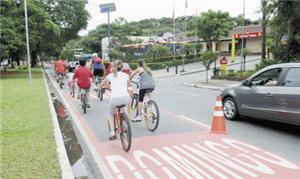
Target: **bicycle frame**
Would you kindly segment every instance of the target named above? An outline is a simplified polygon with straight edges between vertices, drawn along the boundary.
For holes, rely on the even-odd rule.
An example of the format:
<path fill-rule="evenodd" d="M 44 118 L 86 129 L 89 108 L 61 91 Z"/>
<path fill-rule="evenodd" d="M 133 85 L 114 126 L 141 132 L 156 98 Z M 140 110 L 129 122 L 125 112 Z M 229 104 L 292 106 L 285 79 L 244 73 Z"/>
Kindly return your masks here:
<path fill-rule="evenodd" d="M 119 131 L 117 132 L 121 132 L 119 133 L 123 132 L 123 128 L 121 128 L 121 122 L 120 115 L 123 111 L 123 107 L 122 109 L 116 109 L 115 114 L 114 112 L 115 117 L 116 129 L 114 129 Z"/>
<path fill-rule="evenodd" d="M 146 116 L 148 118 L 149 117 L 148 114 L 149 116 L 148 103 L 151 99 L 151 93 L 150 92 L 146 92 L 146 93 L 144 97 L 143 104 L 141 110 L 142 115 Z"/>

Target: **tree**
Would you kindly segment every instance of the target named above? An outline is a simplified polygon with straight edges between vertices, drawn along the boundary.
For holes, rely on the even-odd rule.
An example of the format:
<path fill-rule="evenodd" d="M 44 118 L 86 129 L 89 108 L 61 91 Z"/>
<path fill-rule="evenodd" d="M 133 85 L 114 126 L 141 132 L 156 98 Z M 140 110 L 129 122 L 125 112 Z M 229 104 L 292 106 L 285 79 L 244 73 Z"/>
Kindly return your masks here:
<path fill-rule="evenodd" d="M 194 48 L 195 50 L 194 44 L 188 43 L 184 43 L 181 47 L 181 53 L 186 57 L 189 55 L 194 53 Z"/>
<path fill-rule="evenodd" d="M 216 11 L 209 10 L 209 11 L 201 13 L 201 17 L 194 17 L 188 24 L 188 28 L 194 35 L 195 33 L 195 28 L 197 28 L 197 36 L 205 41 L 208 46 L 208 50 L 211 51 L 212 49 L 212 41 L 217 41 L 222 36 L 227 36 L 229 32 L 229 31 L 233 26 L 233 24 L 230 18 L 229 13 L 226 12 Z M 197 23 L 197 27 L 195 27 L 196 25 Z"/>
<path fill-rule="evenodd" d="M 300 10 L 299 12 L 300 6 L 300 1 L 286 0 L 287 1 L 268 0 L 266 2 L 266 6 L 265 10 L 268 18 L 270 19 L 269 23 L 272 29 L 272 33 L 273 43 L 272 51 L 274 58 L 281 62 L 286 62 L 295 61 L 300 59 L 300 33 L 298 29 L 300 28 Z M 284 35 L 287 37 L 287 41 L 282 44 Z"/>
<path fill-rule="evenodd" d="M 21 27 L 16 24 L 23 22 L 19 19 L 21 18 L 16 18 L 20 13 L 19 11 L 18 4 L 12 1 L 3 1 L 1 5 L 1 20 L 0 18 L 1 26 L 0 51 L 1 49 L 0 57 L 1 59 L 8 58 L 10 63 L 17 58 L 18 59 L 19 59 L 20 49 L 24 49 L 26 44 L 25 43 L 25 38 L 24 38 L 20 28 Z M 17 59 L 17 63 L 19 64 L 19 62 Z"/>
<path fill-rule="evenodd" d="M 204 67 L 205 65 L 206 73 L 206 83 L 208 83 L 208 70 L 210 69 L 210 65 L 217 60 L 217 59 L 219 55 L 219 53 L 210 51 L 206 51 L 202 53 L 200 57 L 200 60 L 203 65 Z"/>
<path fill-rule="evenodd" d="M 19 65 L 19 58 L 26 53 L 26 46 L 24 20 L 23 16 L 24 14 L 24 4 L 22 1 L 18 3 L 15 1 L 3 1 L 1 5 L 1 10 L 3 18 L 1 16 L 1 24 L 3 24 L 1 32 L 1 36 L 5 38 L 1 38 L 1 47 L 4 51 L 4 55 L 5 55 L 14 61 L 15 59 Z M 29 40 L 31 53 L 31 64 L 34 65 L 36 64 L 37 54 L 39 52 L 47 52 L 47 50 L 51 45 L 57 39 L 59 32 L 59 28 L 51 19 L 49 15 L 43 8 L 42 4 L 38 1 L 34 1 L 30 0 L 27 5 L 28 13 L 29 36 Z"/>
<path fill-rule="evenodd" d="M 153 55 L 153 62 L 154 62 L 156 58 L 162 57 L 165 56 L 170 53 L 170 49 L 166 46 L 162 45 L 154 45 L 150 47 L 147 52 L 148 57 L 152 57 Z"/>
<path fill-rule="evenodd" d="M 123 25 L 127 24 L 128 22 L 125 18 L 121 17 L 117 17 L 119 18 L 116 18 L 112 24 Z"/>
<path fill-rule="evenodd" d="M 72 39 L 74 39 L 78 37 L 78 33 L 81 29 L 86 28 L 88 19 L 90 16 L 85 7 L 87 0 L 43 0 L 43 4 L 46 10 L 51 16 L 53 21 L 60 26 L 61 30 L 60 42 L 62 45 L 68 41 Z"/>

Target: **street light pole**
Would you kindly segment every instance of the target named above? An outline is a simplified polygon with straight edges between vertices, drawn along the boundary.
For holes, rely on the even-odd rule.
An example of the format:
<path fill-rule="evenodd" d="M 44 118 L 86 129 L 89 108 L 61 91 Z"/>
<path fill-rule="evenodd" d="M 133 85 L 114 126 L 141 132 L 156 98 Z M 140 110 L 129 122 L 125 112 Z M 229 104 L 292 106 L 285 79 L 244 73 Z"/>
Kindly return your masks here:
<path fill-rule="evenodd" d="M 30 56 L 29 41 L 28 26 L 27 8 L 27 0 L 24 0 L 24 5 L 25 21 L 26 35 L 27 51 L 27 59 L 28 67 L 29 79 L 31 85 L 32 83 L 31 68 L 31 60 Z"/>
<path fill-rule="evenodd" d="M 241 51 L 241 70 L 243 70 L 243 64 L 244 56 L 243 58 L 244 54 L 244 51 L 243 53 L 244 49 L 244 33 L 245 19 L 245 0 L 243 0 L 243 21 L 242 32 L 242 36 Z"/>
<path fill-rule="evenodd" d="M 195 26 L 195 42 L 194 53 L 195 57 L 194 58 L 194 63 L 196 61 L 197 53 L 197 16 L 198 18 L 197 9 L 196 11 Z"/>
<path fill-rule="evenodd" d="M 111 37 L 110 30 L 111 32 L 110 19 L 110 13 L 108 10 L 108 36 L 109 40 L 108 38 L 109 44 L 109 53 L 111 49 Z"/>
<path fill-rule="evenodd" d="M 186 16 L 187 12 L 187 0 L 186 0 L 185 5 L 185 14 L 184 19 L 185 17 L 184 22 L 184 29 L 185 33 L 184 38 L 184 45 L 186 42 L 187 37 L 186 32 L 186 28 L 187 14 Z M 185 59 L 186 57 L 184 53 L 182 56 L 182 68 L 181 72 L 185 72 L 184 66 L 185 64 L 184 59 L 185 61 L 184 57 Z"/>
<path fill-rule="evenodd" d="M 173 18 L 173 61 L 175 65 L 175 74 L 178 74 L 178 67 L 176 63 L 175 55 L 176 51 L 175 40 L 175 32 L 176 34 L 175 27 L 175 6 L 173 1 L 173 16 L 172 14 Z"/>

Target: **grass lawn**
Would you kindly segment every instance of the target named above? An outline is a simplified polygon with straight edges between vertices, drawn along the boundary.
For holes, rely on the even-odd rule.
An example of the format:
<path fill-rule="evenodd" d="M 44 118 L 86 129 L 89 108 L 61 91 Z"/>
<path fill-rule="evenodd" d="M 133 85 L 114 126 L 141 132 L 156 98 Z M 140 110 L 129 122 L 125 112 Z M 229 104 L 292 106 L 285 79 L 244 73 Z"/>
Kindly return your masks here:
<path fill-rule="evenodd" d="M 32 85 L 29 84 L 27 71 L 15 71 L 1 72 L 0 85 L 0 118 L 1 122 L 0 139 L 1 144 L 0 153 L 0 178 L 60 178 L 60 170 L 58 160 L 58 156 L 56 150 L 56 146 L 47 95 L 41 69 L 33 69 L 33 74 Z"/>

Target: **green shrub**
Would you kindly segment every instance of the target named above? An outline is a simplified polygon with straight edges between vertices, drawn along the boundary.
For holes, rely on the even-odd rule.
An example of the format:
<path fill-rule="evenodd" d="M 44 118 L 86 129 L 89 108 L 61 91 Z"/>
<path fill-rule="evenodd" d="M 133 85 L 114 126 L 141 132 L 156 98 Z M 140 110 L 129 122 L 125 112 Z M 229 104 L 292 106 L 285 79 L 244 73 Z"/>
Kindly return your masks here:
<path fill-rule="evenodd" d="M 248 70 L 246 71 L 245 72 L 245 77 L 249 77 L 255 73 L 257 71 L 255 70 Z"/>
<path fill-rule="evenodd" d="M 28 66 L 26 65 L 20 65 L 19 68 L 21 70 L 27 70 L 28 68 Z"/>
<path fill-rule="evenodd" d="M 227 76 L 235 76 L 237 74 L 233 71 L 235 70 L 228 70 Z"/>
<path fill-rule="evenodd" d="M 257 71 L 263 68 L 271 65 L 281 63 L 279 61 L 271 59 L 262 59 L 260 63 L 255 65 L 255 70 Z"/>

